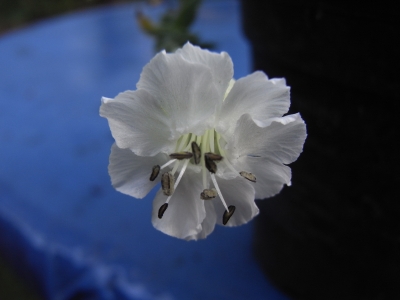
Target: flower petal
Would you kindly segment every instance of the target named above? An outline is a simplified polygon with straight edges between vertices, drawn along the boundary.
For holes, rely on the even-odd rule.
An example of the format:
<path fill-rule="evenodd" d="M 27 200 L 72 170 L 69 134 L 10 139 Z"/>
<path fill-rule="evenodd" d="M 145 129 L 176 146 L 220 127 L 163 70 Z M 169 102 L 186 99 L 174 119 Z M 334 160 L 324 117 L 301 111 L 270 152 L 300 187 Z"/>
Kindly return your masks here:
<path fill-rule="evenodd" d="M 123 193 L 140 199 L 146 196 L 150 191 L 160 180 L 150 181 L 149 178 L 154 165 L 161 164 L 166 161 L 166 155 L 160 154 L 153 157 L 143 157 L 135 155 L 130 149 L 121 149 L 114 143 L 111 149 L 109 168 L 108 168 L 112 184 L 116 190 Z"/>
<path fill-rule="evenodd" d="M 203 64 L 188 61 L 178 54 L 168 54 L 163 51 L 156 55 L 144 68 L 137 86 L 138 89 L 143 89 L 149 92 L 158 102 L 165 116 L 170 119 L 171 131 L 183 134 L 190 132 L 201 136 L 214 120 L 216 109 L 221 101 L 219 98 L 219 92 L 214 82 L 213 76 L 210 67 Z"/>
<path fill-rule="evenodd" d="M 135 91 L 128 91 L 121 93 L 114 99 L 103 98 L 100 110 L 100 115 L 107 118 L 109 123 L 110 129 L 118 147 L 123 148 L 129 148 L 138 155 L 145 156 L 153 156 L 160 152 L 167 152 L 174 147 L 174 139 L 178 139 L 179 135 L 175 134 L 170 128 L 171 121 L 164 113 L 158 100 L 144 90 L 139 90 Z"/>
<path fill-rule="evenodd" d="M 218 89 L 218 92 L 220 96 L 220 100 L 222 101 L 229 84 L 229 83 L 233 76 L 233 65 L 232 61 L 230 57 L 226 52 L 216 53 L 203 49 L 197 46 L 194 46 L 188 42 L 181 49 L 177 49 L 176 53 L 181 55 L 189 61 L 206 65 L 211 69 L 213 80 Z"/>
<path fill-rule="evenodd" d="M 265 157 L 281 163 L 288 164 L 296 160 L 302 151 L 304 142 L 306 137 L 306 127 L 304 122 L 299 114 L 290 115 L 280 118 L 273 118 L 269 120 L 269 124 L 265 127 L 259 127 L 247 113 L 241 117 L 237 123 L 235 131 L 230 141 L 229 140 L 227 146 L 234 154 L 233 159 L 243 156 L 256 156 Z"/>
<path fill-rule="evenodd" d="M 256 216 L 260 212 L 254 201 L 255 192 L 252 183 L 243 178 L 239 177 L 229 180 L 222 179 L 217 177 L 217 182 L 224 198 L 228 206 L 233 205 L 237 208 L 236 209 L 233 215 L 225 226 L 236 226 L 244 224 L 248 222 Z M 222 225 L 222 220 L 225 209 L 219 197 L 212 200 L 214 205 L 217 217 L 217 223 Z"/>
<path fill-rule="evenodd" d="M 188 240 L 194 240 L 203 239 L 207 237 L 214 230 L 216 223 L 216 218 L 217 218 L 214 206 L 212 202 L 213 201 L 204 201 L 204 204 L 206 212 L 206 216 L 202 223 L 201 222 L 202 229 L 200 232 L 195 235 L 189 236 L 185 239 Z"/>
<path fill-rule="evenodd" d="M 202 183 L 200 175 L 187 171 L 179 184 L 170 200 L 169 205 L 161 220 L 158 217 L 158 213 L 159 209 L 165 202 L 167 198 L 160 189 L 157 194 L 153 202 L 152 222 L 154 227 L 166 234 L 183 239 L 190 239 L 191 236 L 195 236 L 202 231 L 202 223 L 206 215 L 204 204 L 204 201 L 200 199 L 200 194 L 202 190 Z"/>
<path fill-rule="evenodd" d="M 237 164 L 234 166 L 241 171 L 249 172 L 255 175 L 257 182 L 253 186 L 255 190 L 255 199 L 263 199 L 271 197 L 279 193 L 282 189 L 284 184 L 291 185 L 291 169 L 287 166 L 270 158 L 256 157 L 244 156 L 239 159 Z"/>
<path fill-rule="evenodd" d="M 276 117 L 280 117 L 288 111 L 290 104 L 290 89 L 286 84 L 284 79 L 274 79 L 270 80 L 263 72 L 259 71 L 237 80 L 223 103 L 219 117 L 218 124 L 218 131 L 222 133 L 226 131 L 233 130 L 237 121 L 243 114 L 248 113 L 254 120 L 262 123 L 271 118 Z"/>

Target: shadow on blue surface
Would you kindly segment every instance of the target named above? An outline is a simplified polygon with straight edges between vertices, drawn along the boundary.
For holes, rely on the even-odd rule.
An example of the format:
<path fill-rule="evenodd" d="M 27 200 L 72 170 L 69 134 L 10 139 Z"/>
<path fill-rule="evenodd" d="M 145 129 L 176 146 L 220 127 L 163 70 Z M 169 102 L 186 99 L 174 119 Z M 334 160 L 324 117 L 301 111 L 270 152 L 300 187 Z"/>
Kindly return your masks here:
<path fill-rule="evenodd" d="M 116 192 L 111 186 L 107 170 L 109 152 L 113 141 L 106 120 L 99 117 L 98 112 L 101 96 L 113 97 L 123 90 L 134 89 L 142 68 L 153 56 L 151 40 L 138 30 L 134 17 L 134 5 L 119 5 L 90 10 L 39 23 L 32 27 L 3 36 L 0 40 L 0 99 L 2 106 L 0 113 L 0 249 L 27 279 L 34 281 L 46 299 L 288 299 L 271 286 L 255 262 L 251 250 L 252 224 L 236 228 L 218 228 L 206 241 L 186 242 L 166 236 L 154 229 L 151 224 L 151 207 L 155 189 L 145 199 L 137 200 Z M 194 28 L 203 38 L 217 43 L 217 51 L 227 51 L 233 59 L 236 78 L 247 75 L 250 70 L 248 46 L 240 33 L 239 4 L 234 1 L 212 1 L 204 3 Z M 148 12 L 155 15 L 160 12 Z"/>

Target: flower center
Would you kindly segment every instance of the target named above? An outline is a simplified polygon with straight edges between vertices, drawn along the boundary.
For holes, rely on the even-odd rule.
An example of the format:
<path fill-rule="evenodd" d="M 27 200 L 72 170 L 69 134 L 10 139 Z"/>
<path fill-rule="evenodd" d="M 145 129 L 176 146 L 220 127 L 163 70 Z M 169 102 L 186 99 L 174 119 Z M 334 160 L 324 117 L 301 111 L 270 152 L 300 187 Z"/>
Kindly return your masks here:
<path fill-rule="evenodd" d="M 253 182 L 257 182 L 254 174 L 243 171 L 238 172 L 231 164 L 225 156 L 225 152 L 220 143 L 222 137 L 214 129 L 210 129 L 200 136 L 190 133 L 181 136 L 177 141 L 175 148 L 175 152 L 169 155 L 171 160 L 161 166 L 155 165 L 150 176 L 151 181 L 155 180 L 161 170 L 174 163 L 174 165 L 171 171 L 162 174 L 161 184 L 163 193 L 168 197 L 163 205 L 159 208 L 158 217 L 161 219 L 168 207 L 168 204 L 173 194 L 184 174 L 189 164 L 196 166 L 200 165 L 203 188 L 203 192 L 199 191 L 199 198 L 203 200 L 212 200 L 218 195 L 220 200 L 225 207 L 225 211 L 223 215 L 223 223 L 225 226 L 235 211 L 235 206 L 232 205 L 228 206 L 222 194 L 215 177 L 218 169 L 217 165 L 222 162 L 230 169 L 236 173 L 238 173 L 243 177 Z M 176 181 L 174 175 L 180 169 L 179 174 Z M 210 178 L 214 187 L 210 189 Z"/>

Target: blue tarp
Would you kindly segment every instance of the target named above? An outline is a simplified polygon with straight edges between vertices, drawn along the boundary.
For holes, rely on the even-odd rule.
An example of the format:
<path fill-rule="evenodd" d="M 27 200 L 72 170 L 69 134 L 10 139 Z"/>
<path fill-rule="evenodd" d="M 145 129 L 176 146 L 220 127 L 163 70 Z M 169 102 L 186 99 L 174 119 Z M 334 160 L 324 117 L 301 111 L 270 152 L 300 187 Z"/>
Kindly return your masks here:
<path fill-rule="evenodd" d="M 218 228 L 205 240 L 190 243 L 164 235 L 151 226 L 151 211 L 155 189 L 145 199 L 137 200 L 117 192 L 112 188 L 107 170 L 108 158 L 113 140 L 106 120 L 98 115 L 101 96 L 113 97 L 123 90 L 134 89 L 142 68 L 153 56 L 153 41 L 139 30 L 134 18 L 135 4 L 102 7 L 51 19 L 0 37 L 0 251 L 25 278 L 33 282 L 47 299 L 288 299 L 273 288 L 264 276 L 252 255 L 252 223 L 236 228 Z M 240 32 L 239 4 L 234 1 L 208 1 L 201 8 L 194 29 L 204 40 L 216 42 L 216 51 L 227 51 L 233 59 L 236 79 L 250 73 L 249 47 Z M 163 7 L 147 12 L 153 16 L 159 14 Z"/>

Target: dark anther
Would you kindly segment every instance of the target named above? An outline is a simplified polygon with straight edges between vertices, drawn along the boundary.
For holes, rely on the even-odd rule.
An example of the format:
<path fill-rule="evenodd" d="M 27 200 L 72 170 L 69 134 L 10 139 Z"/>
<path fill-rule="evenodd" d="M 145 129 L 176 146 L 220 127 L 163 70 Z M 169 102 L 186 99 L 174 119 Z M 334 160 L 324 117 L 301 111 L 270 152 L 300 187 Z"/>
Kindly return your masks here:
<path fill-rule="evenodd" d="M 217 171 L 217 168 L 216 163 L 205 154 L 204 156 L 205 160 L 205 165 L 209 172 L 214 173 L 214 175 Z"/>
<path fill-rule="evenodd" d="M 168 203 L 164 203 L 160 208 L 158 212 L 158 217 L 160 220 L 163 216 L 163 215 L 167 209 L 168 207 Z"/>
<path fill-rule="evenodd" d="M 221 161 L 223 159 L 223 155 L 222 157 L 221 155 L 209 152 L 204 154 L 206 155 L 205 156 L 209 159 L 213 161 Z"/>
<path fill-rule="evenodd" d="M 194 160 L 195 164 L 199 164 L 200 163 L 201 155 L 201 150 L 197 143 L 193 141 L 191 144 L 192 150 L 194 156 Z"/>
<path fill-rule="evenodd" d="M 159 165 L 155 165 L 154 167 L 153 165 L 152 172 L 149 179 L 150 181 L 154 181 L 157 177 L 160 171 L 160 167 Z"/>
<path fill-rule="evenodd" d="M 229 213 L 226 209 L 223 215 L 223 225 L 226 225 L 229 220 L 233 214 L 235 210 L 235 206 L 232 205 L 228 207 L 229 211 Z"/>
<path fill-rule="evenodd" d="M 169 155 L 171 157 L 169 158 L 181 160 L 185 159 L 189 159 L 193 157 L 193 154 L 190 152 L 180 152 L 176 153 L 173 153 Z"/>

